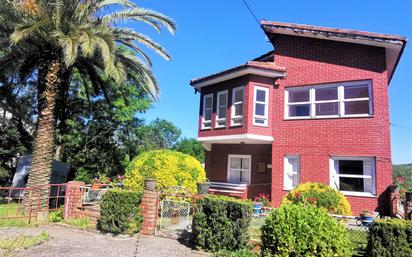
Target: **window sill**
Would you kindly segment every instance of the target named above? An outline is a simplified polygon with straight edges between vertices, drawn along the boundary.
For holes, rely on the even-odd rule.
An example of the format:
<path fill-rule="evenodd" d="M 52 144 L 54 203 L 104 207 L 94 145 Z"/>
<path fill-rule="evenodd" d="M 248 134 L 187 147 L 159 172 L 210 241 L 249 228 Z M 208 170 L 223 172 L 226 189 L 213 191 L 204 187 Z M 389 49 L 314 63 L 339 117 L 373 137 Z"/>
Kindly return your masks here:
<path fill-rule="evenodd" d="M 305 117 L 299 118 L 301 117 L 285 118 L 282 120 L 286 121 L 303 120 L 320 120 L 337 119 L 350 119 L 367 118 L 374 118 L 374 115 L 366 115 L 364 116 L 348 116 L 340 117 L 336 116 L 328 117 L 316 117 L 312 118 L 310 117 Z"/>
<path fill-rule="evenodd" d="M 201 128 L 200 131 L 203 131 L 212 130 L 212 128 Z"/>
<path fill-rule="evenodd" d="M 363 197 L 373 198 L 377 198 L 377 196 L 370 193 L 357 192 L 345 191 L 339 191 L 346 196 L 350 196 Z"/>
<path fill-rule="evenodd" d="M 217 127 L 214 127 L 215 130 L 224 129 L 228 127 L 225 126 L 221 126 Z"/>
<path fill-rule="evenodd" d="M 243 124 L 238 124 L 240 125 L 230 125 L 230 128 L 243 127 Z"/>

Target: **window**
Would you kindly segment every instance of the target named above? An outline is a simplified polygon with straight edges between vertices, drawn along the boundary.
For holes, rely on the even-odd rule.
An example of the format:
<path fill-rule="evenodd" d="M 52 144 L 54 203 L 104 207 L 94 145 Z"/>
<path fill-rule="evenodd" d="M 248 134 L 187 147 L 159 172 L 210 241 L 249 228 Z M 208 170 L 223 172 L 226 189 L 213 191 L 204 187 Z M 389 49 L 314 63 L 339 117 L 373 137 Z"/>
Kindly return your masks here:
<path fill-rule="evenodd" d="M 204 95 L 203 101 L 203 105 L 202 124 L 202 129 L 210 129 L 212 126 L 212 118 L 213 100 L 213 94 L 207 94 L 209 95 Z"/>
<path fill-rule="evenodd" d="M 242 86 L 243 87 L 238 87 L 233 89 L 232 100 L 231 120 L 231 126 L 242 126 L 243 124 L 243 112 L 244 92 L 244 87 Z"/>
<path fill-rule="evenodd" d="M 268 104 L 269 92 L 268 88 L 255 86 L 254 91 L 254 110 L 253 123 L 254 125 L 263 126 L 267 126 L 268 124 Z"/>
<path fill-rule="evenodd" d="M 284 159 L 284 166 L 285 164 L 284 171 L 284 188 L 285 190 L 289 190 L 295 188 L 300 182 L 299 175 L 300 177 L 300 161 L 299 156 L 286 156 Z"/>
<path fill-rule="evenodd" d="M 356 82 L 343 83 L 305 87 L 290 88 L 286 90 L 285 97 L 285 118 L 289 119 L 310 118 L 359 117 L 372 115 L 372 102 L 371 81 L 358 81 Z"/>
<path fill-rule="evenodd" d="M 250 183 L 251 157 L 250 155 L 229 155 L 228 158 L 228 182 L 231 183 Z"/>
<path fill-rule="evenodd" d="M 346 194 L 351 195 L 376 195 L 375 182 L 375 158 L 351 157 L 335 157 L 331 159 L 331 184 L 334 188 L 338 189 Z"/>
<path fill-rule="evenodd" d="M 218 92 L 217 97 L 217 108 L 216 127 L 218 128 L 222 127 L 226 127 L 226 117 L 227 113 L 228 95 L 228 91 L 226 90 L 224 91 Z"/>

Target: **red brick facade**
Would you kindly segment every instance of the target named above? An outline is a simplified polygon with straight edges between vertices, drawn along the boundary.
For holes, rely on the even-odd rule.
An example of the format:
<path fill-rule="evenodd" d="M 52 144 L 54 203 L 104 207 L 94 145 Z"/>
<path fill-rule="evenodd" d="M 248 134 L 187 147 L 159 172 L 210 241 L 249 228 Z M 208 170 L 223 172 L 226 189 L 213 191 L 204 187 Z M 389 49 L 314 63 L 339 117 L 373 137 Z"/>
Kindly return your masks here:
<path fill-rule="evenodd" d="M 357 157 L 373 157 L 376 161 L 376 197 L 347 196 L 355 216 L 362 210 L 376 210 L 384 212 L 388 209 L 382 204 L 387 202 L 388 196 L 384 191 L 392 182 L 392 174 L 390 140 L 390 129 L 388 99 L 388 78 L 384 48 L 341 42 L 284 35 L 278 35 L 274 41 L 275 46 L 274 60 L 276 64 L 286 68 L 287 75 L 285 79 L 276 80 L 252 75 L 245 76 L 210 86 L 201 89 L 201 95 L 214 93 L 214 107 L 212 117 L 212 127 L 215 123 L 217 92 L 223 90 L 245 85 L 244 122 L 243 127 L 203 130 L 199 130 L 199 137 L 250 134 L 274 137 L 272 145 L 253 145 L 213 144 L 206 157 L 206 170 L 210 181 L 225 181 L 227 174 L 227 154 L 252 154 L 252 184 L 271 181 L 271 193 L 273 206 L 278 206 L 282 198 L 287 192 L 283 190 L 284 162 L 285 155 L 300 155 L 300 182 L 312 181 L 330 184 L 330 158 L 334 156 Z M 357 80 L 368 80 L 372 81 L 373 105 L 373 115 L 369 117 L 288 120 L 284 119 L 285 87 L 313 85 L 329 83 L 356 81 Z M 254 126 L 252 122 L 253 110 L 253 85 L 257 85 L 269 88 L 269 127 Z M 271 174 L 256 174 L 256 163 L 261 160 L 272 165 Z M 227 115 L 227 124 L 230 124 L 232 95 L 229 89 L 229 103 Z M 202 119 L 202 97 L 201 97 L 199 127 Z M 251 197 L 261 189 L 250 191 Z"/>

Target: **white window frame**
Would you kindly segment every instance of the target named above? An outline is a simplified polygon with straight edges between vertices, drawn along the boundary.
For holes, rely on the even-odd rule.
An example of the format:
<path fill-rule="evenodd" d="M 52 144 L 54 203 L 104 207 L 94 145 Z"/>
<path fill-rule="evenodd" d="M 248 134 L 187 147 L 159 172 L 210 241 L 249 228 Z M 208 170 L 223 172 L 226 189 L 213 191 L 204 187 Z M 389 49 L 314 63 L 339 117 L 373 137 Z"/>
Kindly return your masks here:
<path fill-rule="evenodd" d="M 201 129 L 203 130 L 210 129 L 212 128 L 213 112 L 213 93 L 202 96 L 203 97 L 203 101 L 202 116 L 202 120 Z M 211 119 L 209 120 L 205 120 L 205 113 L 207 110 L 211 110 Z M 211 97 L 211 106 L 210 108 L 206 108 L 206 98 L 208 98 Z M 206 124 L 210 124 L 209 126 L 204 125 Z"/>
<path fill-rule="evenodd" d="M 283 190 L 291 190 L 300 184 L 300 176 L 301 172 L 300 167 L 301 169 L 300 162 L 300 156 L 298 155 L 286 155 L 284 158 L 284 171 Z M 287 185 L 286 181 L 288 172 L 287 170 L 290 158 L 291 159 L 297 160 L 297 172 L 294 172 L 292 169 L 292 175 L 297 175 L 298 177 L 298 181 L 297 185 L 293 185 L 293 177 L 292 180 L 292 185 L 291 187 L 287 186 Z"/>
<path fill-rule="evenodd" d="M 219 91 L 217 94 L 217 99 L 216 114 L 215 127 L 218 128 L 222 128 L 226 127 L 227 119 L 227 115 L 228 97 L 228 90 L 223 90 L 225 91 Z M 224 107 L 226 110 L 226 114 L 224 118 L 219 118 L 220 114 L 220 107 Z M 226 95 L 226 99 L 225 103 L 220 103 L 220 96 L 222 95 Z M 225 125 L 219 125 L 219 122 L 223 122 L 221 121 L 225 121 Z"/>
<path fill-rule="evenodd" d="M 290 87 L 285 89 L 285 111 L 284 118 L 290 120 L 294 119 L 298 119 L 339 118 L 362 117 L 368 117 L 373 116 L 373 105 L 372 80 L 364 80 L 362 81 L 355 81 L 349 82 L 328 84 L 322 85 L 307 86 L 297 87 Z M 345 114 L 345 102 L 356 101 L 365 101 L 369 101 L 369 114 Z M 367 84 L 368 86 L 369 97 L 345 99 L 344 92 L 345 87 L 358 86 L 364 85 Z M 320 88 L 337 88 L 338 92 L 338 99 L 334 100 L 326 100 L 316 101 L 316 89 Z M 323 103 L 334 103 L 338 102 L 338 115 L 316 115 L 316 104 Z M 289 92 L 303 91 L 309 89 L 309 101 L 303 102 L 289 103 Z M 309 116 L 289 116 L 289 106 L 306 105 L 310 104 L 310 109 Z"/>
<path fill-rule="evenodd" d="M 231 127 L 238 126 L 242 126 L 244 125 L 244 108 L 245 100 L 244 102 L 245 96 L 245 88 L 244 86 L 240 86 L 240 87 L 233 88 L 232 92 L 232 96 L 231 115 Z M 242 113 L 243 115 L 241 115 L 235 116 L 235 105 L 239 104 L 242 103 L 243 110 Z M 235 95 L 237 91 L 243 91 L 243 97 L 242 102 L 235 102 Z M 236 124 L 234 123 L 235 119 L 237 121 L 241 121 L 241 124 Z"/>
<path fill-rule="evenodd" d="M 254 99 L 253 106 L 254 110 L 253 115 L 253 125 L 259 126 L 263 126 L 267 127 L 268 125 L 268 113 L 269 107 L 268 109 L 269 103 L 269 88 L 260 86 L 254 86 Z M 265 115 L 257 115 L 256 112 L 256 105 L 257 103 L 266 105 L 265 106 Z M 258 90 L 265 91 L 265 102 L 257 101 L 257 92 Z M 263 125 L 262 123 L 256 123 L 256 120 L 262 120 L 264 121 Z"/>
<path fill-rule="evenodd" d="M 230 154 L 228 155 L 227 172 L 227 179 L 228 183 L 232 183 L 247 184 L 251 184 L 251 172 L 252 160 L 251 155 L 244 155 Z M 248 172 L 249 170 L 247 177 L 248 182 L 236 182 L 230 181 L 230 169 L 231 171 L 230 165 L 232 157 L 233 158 L 238 158 L 249 159 L 249 163 Z M 244 170 L 242 169 L 238 170 L 240 171 Z"/>
<path fill-rule="evenodd" d="M 340 186 L 339 183 L 339 177 L 356 178 L 371 179 L 372 183 L 372 192 L 368 192 L 346 191 L 341 191 L 344 195 L 353 196 L 376 197 L 376 159 L 373 157 L 330 157 L 330 186 L 338 190 Z M 339 174 L 338 168 L 335 162 L 340 160 L 359 161 L 366 161 L 371 162 L 372 166 L 372 175 L 363 175 L 343 174 Z M 365 173 L 365 164 L 363 167 Z"/>

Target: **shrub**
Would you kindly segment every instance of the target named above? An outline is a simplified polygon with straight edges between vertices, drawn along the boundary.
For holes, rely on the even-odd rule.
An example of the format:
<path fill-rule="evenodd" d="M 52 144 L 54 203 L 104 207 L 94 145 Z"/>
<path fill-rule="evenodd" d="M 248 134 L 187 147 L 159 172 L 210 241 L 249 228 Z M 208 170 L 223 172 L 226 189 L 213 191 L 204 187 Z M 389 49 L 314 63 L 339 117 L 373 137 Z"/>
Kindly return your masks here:
<path fill-rule="evenodd" d="M 350 205 L 345 196 L 339 191 L 334 189 L 327 185 L 320 183 L 313 183 L 309 182 L 307 183 L 301 184 L 297 187 L 289 192 L 282 200 L 282 204 L 294 203 L 297 204 L 308 204 L 313 205 L 319 208 L 325 208 L 329 213 L 343 215 L 352 215 Z"/>
<path fill-rule="evenodd" d="M 63 212 L 60 210 L 56 211 L 51 211 L 49 214 L 49 222 L 61 222 L 63 219 Z"/>
<path fill-rule="evenodd" d="M 254 253 L 248 249 L 242 249 L 240 250 L 233 251 L 225 250 L 221 250 L 213 254 L 213 257 L 258 257 L 259 255 L 255 253 Z"/>
<path fill-rule="evenodd" d="M 156 150 L 143 153 L 132 160 L 126 170 L 126 178 L 124 181 L 124 185 L 128 188 L 138 191 L 142 191 L 144 186 L 144 180 L 147 178 L 156 179 L 158 189 L 165 189 L 174 186 L 182 186 L 184 187 L 194 194 L 196 193 L 196 182 L 204 182 L 206 178 L 205 172 L 200 163 L 194 157 L 174 151 L 168 150 Z"/>
<path fill-rule="evenodd" d="M 292 256 L 299 257 L 303 256 L 342 257 L 348 257 L 352 255 L 352 245 L 345 228 L 329 215 L 325 210 L 311 206 L 305 206 L 298 204 L 292 204 L 288 205 L 284 205 L 274 211 L 269 215 L 261 229 L 262 251 L 264 256 Z"/>
<path fill-rule="evenodd" d="M 141 193 L 119 189 L 111 189 L 104 194 L 100 207 L 100 217 L 98 221 L 97 228 L 103 232 L 117 234 L 127 234 L 131 235 L 140 231 L 143 218 L 140 213 L 139 205 L 141 201 Z"/>
<path fill-rule="evenodd" d="M 202 248 L 216 252 L 220 250 L 237 250 L 245 248 L 249 239 L 248 229 L 251 222 L 252 212 L 253 210 L 251 201 L 245 201 L 223 196 L 207 196 L 198 200 L 194 216 L 193 217 L 193 233 L 195 244 Z"/>
<path fill-rule="evenodd" d="M 412 256 L 412 222 L 404 220 L 390 219 L 392 220 L 378 220 L 374 222 L 370 228 L 369 232 L 368 241 L 368 251 L 371 257 L 408 257 Z"/>

